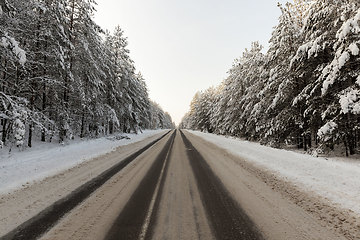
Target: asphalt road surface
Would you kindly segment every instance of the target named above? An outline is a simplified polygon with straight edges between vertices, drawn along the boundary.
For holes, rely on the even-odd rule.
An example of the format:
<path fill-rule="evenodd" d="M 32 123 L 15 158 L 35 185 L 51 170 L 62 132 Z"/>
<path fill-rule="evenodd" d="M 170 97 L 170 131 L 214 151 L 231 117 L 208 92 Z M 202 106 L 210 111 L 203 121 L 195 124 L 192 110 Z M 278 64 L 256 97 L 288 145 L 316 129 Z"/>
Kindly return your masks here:
<path fill-rule="evenodd" d="M 328 230 L 310 215 L 283 197 L 239 165 L 237 170 L 228 163 L 238 160 L 212 145 L 185 131 L 173 130 L 162 136 L 158 136 L 143 143 L 104 157 L 98 162 L 113 161 L 111 165 L 91 178 L 75 187 L 71 191 L 20 224 L 10 225 L 0 238 L 5 239 L 127 239 L 240 239 L 246 240 L 267 239 L 343 239 L 342 237 Z M 86 171 L 90 166 L 79 167 L 73 175 Z"/>

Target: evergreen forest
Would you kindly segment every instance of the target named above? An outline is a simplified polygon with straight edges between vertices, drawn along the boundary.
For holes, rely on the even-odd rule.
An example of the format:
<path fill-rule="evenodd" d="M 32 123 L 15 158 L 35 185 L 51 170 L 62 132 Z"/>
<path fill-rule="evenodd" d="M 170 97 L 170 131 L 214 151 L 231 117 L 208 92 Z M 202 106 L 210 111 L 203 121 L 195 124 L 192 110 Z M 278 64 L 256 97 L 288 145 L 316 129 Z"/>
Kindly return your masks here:
<path fill-rule="evenodd" d="M 129 55 L 128 42 L 121 28 L 117 26 L 113 33 L 106 32 L 94 22 L 93 16 L 96 4 L 94 0 L 0 0 L 0 146 L 32 147 L 35 138 L 41 141 L 57 141 L 62 142 L 68 139 L 102 136 L 116 132 L 138 132 L 144 129 L 172 128 L 174 125 L 169 114 L 163 111 L 159 105 L 149 99 L 146 83 L 140 72 L 135 69 L 135 65 Z"/>
<path fill-rule="evenodd" d="M 232 67 L 228 72 L 228 76 L 219 85 L 197 93 L 193 98 L 190 106 L 190 110 L 183 119 L 180 127 L 199 130 L 218 134 L 234 136 L 256 141 L 275 147 L 280 147 L 286 145 L 294 145 L 307 151 L 330 151 L 339 146 L 347 156 L 354 154 L 359 150 L 360 132 L 360 2 L 353 0 L 297 0 L 284 6 L 279 5 L 282 13 L 269 41 L 269 49 L 264 53 L 263 47 L 257 42 L 253 42 L 250 47 L 244 51 L 241 57 L 235 60 Z"/>

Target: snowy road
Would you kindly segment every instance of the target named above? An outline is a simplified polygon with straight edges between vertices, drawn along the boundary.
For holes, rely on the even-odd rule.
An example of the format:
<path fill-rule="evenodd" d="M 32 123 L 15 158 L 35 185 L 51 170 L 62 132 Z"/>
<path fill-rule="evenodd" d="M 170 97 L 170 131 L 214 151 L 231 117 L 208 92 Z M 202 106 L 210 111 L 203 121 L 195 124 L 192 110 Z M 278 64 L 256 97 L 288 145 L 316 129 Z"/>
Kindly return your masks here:
<path fill-rule="evenodd" d="M 293 200 L 287 197 L 267 182 L 261 170 L 247 166 L 242 160 L 231 155 L 222 149 L 186 131 L 181 132 L 177 130 L 171 132 L 162 138 L 158 135 L 133 145 L 126 146 L 120 151 L 104 156 L 101 162 L 107 162 L 114 158 L 121 159 L 120 164 L 113 160 L 113 165 L 102 174 L 95 176 L 65 197 L 59 197 L 58 205 L 53 206 L 32 218 L 25 224 L 21 225 L 22 221 L 18 216 L 26 216 L 26 211 L 35 212 L 34 207 L 40 212 L 42 205 L 34 201 L 23 210 L 12 207 L 12 211 L 5 211 L 11 200 L 21 203 L 20 198 L 33 198 L 32 194 L 36 193 L 36 187 L 31 186 L 26 194 L 17 193 L 1 202 L 0 209 L 5 212 L 6 226 L 1 227 L 0 236 L 22 225 L 3 239 L 32 239 L 40 237 L 42 239 L 247 239 L 351 239 L 349 235 L 345 237 L 296 204 Z M 88 170 L 87 164 L 94 164 L 91 160 L 74 173 L 69 173 L 67 185 L 72 185 L 72 181 L 79 181 L 73 176 Z M 66 179 L 56 180 L 48 179 L 47 187 L 56 186 Z M 286 190 L 288 186 L 284 183 L 281 189 Z"/>

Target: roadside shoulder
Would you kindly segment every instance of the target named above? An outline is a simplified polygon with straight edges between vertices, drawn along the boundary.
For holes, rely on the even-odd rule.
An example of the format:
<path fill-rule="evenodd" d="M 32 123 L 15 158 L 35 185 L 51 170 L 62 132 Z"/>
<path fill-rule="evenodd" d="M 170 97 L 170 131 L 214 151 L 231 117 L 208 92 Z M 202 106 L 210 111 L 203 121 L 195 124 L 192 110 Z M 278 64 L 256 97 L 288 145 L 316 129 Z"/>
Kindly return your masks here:
<path fill-rule="evenodd" d="M 57 174 L 48 177 L 40 181 L 36 181 L 32 184 L 9 193 L 0 195 L 0 212 L 2 213 L 0 217 L 0 235 L 6 233 L 25 221 L 38 213 L 59 199 L 66 196 L 78 187 L 92 179 L 111 167 L 120 161 L 148 144 L 163 135 L 166 131 L 153 135 L 143 140 L 127 145 L 119 147 L 115 150 L 87 161 L 81 163 L 71 168 L 65 170 Z"/>
<path fill-rule="evenodd" d="M 348 209 L 341 208 L 339 205 L 320 195 L 312 191 L 311 188 L 305 190 L 303 184 L 292 181 L 288 178 L 283 176 L 277 171 L 264 167 L 251 159 L 240 156 L 236 153 L 242 150 L 241 146 L 237 149 L 235 153 L 231 151 L 234 146 L 222 147 L 224 146 L 215 141 L 208 141 L 210 140 L 202 135 L 206 134 L 191 134 L 194 132 L 189 132 L 192 136 L 210 147 L 208 149 L 220 149 L 225 157 L 219 161 L 227 160 L 228 169 L 236 169 L 240 167 L 248 172 L 264 183 L 275 191 L 281 194 L 285 198 L 289 200 L 304 210 L 309 214 L 319 221 L 321 225 L 338 233 L 345 236 L 350 239 L 360 239 L 360 217 L 354 212 Z M 253 156 L 257 156 L 256 151 Z M 270 154 L 268 158 L 272 158 Z"/>

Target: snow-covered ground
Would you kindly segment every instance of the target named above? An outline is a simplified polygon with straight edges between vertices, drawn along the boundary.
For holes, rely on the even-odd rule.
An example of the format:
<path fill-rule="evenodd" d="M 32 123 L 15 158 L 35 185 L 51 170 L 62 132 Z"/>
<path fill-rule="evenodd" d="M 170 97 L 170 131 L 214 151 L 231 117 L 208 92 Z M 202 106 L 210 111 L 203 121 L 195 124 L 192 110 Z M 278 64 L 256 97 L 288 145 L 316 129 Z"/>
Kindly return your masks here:
<path fill-rule="evenodd" d="M 117 147 L 126 145 L 143 140 L 148 137 L 161 133 L 164 133 L 168 130 L 146 130 L 141 134 L 121 134 L 121 136 L 127 136 L 131 139 L 125 139 L 117 140 L 115 136 L 86 140 L 75 140 L 65 145 L 37 142 L 33 148 L 22 151 L 14 149 L 10 152 L 6 149 L 0 149 L 0 193 L 7 192 L 20 187 L 23 185 L 28 184 L 36 180 L 40 180 L 70 168 L 83 162 L 112 151 Z"/>
<path fill-rule="evenodd" d="M 254 164 L 259 167 L 264 168 L 272 172 L 278 176 L 292 183 L 306 191 L 310 191 L 323 197 L 334 203 L 341 208 L 350 209 L 360 216 L 360 160 L 341 158 L 332 158 L 316 157 L 287 150 L 270 148 L 256 143 L 233 138 L 195 131 L 188 131 L 226 150 L 232 154 L 240 157 Z"/>

